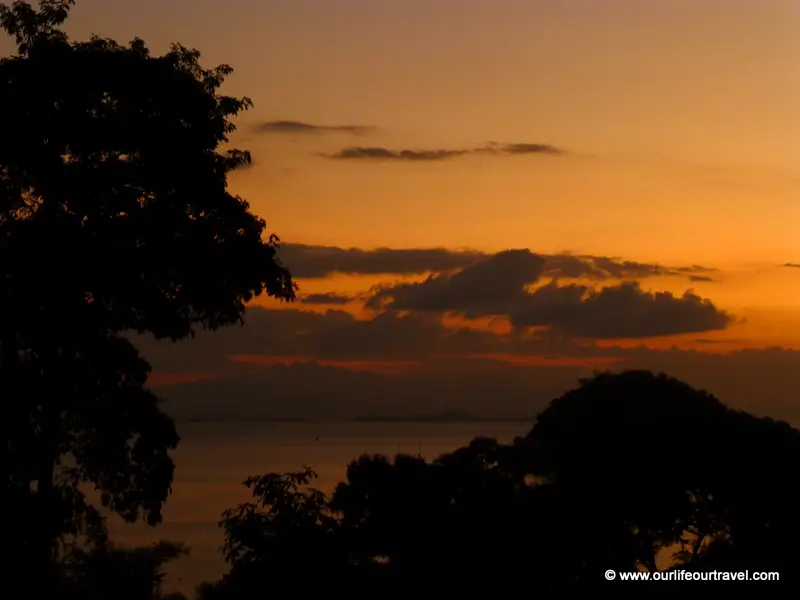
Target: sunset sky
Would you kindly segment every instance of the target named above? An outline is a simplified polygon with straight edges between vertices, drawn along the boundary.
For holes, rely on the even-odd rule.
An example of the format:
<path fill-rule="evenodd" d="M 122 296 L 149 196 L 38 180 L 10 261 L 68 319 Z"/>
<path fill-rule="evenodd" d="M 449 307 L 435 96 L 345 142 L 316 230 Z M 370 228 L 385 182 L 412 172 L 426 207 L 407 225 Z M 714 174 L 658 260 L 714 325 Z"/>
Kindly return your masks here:
<path fill-rule="evenodd" d="M 529 410 L 526 398 L 553 393 L 592 367 L 614 364 L 667 370 L 738 404 L 795 415 L 787 386 L 800 384 L 800 3 L 796 0 L 288 0 L 79 0 L 67 30 L 77 39 L 96 33 L 125 41 L 139 35 L 158 53 L 174 41 L 201 49 L 206 66 L 227 62 L 236 69 L 223 91 L 252 98 L 256 107 L 241 116 L 234 143 L 252 151 L 255 165 L 231 176 L 231 190 L 245 197 L 286 245 L 281 256 L 298 278 L 302 301 L 288 307 L 262 301 L 244 327 L 183 345 L 180 351 L 143 341 L 143 349 L 155 366 L 154 384 L 189 382 L 162 388 L 180 406 L 203 394 L 205 415 L 228 390 L 263 408 L 259 414 L 339 414 L 320 405 L 352 406 L 352 413 L 372 411 L 369 397 L 385 399 L 385 410 L 459 407 L 510 413 Z M 285 382 L 287 369 L 302 369 L 300 391 Z M 507 408 L 481 401 L 479 395 L 506 397 Z M 288 405 L 261 397 L 295 398 Z M 310 365 L 296 364 L 299 356 L 318 360 Z"/>

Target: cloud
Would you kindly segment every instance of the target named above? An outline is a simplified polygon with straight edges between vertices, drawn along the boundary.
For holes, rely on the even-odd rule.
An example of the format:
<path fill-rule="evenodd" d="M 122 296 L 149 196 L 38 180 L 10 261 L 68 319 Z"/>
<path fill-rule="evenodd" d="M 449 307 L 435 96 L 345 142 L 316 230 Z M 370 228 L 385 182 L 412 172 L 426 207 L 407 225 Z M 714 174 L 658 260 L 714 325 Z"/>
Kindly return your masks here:
<path fill-rule="evenodd" d="M 538 255 L 525 248 L 491 254 L 443 249 L 361 249 L 285 244 L 280 255 L 298 277 L 322 277 L 338 272 L 357 274 L 433 274 L 416 283 L 401 283 L 372 290 L 366 298 L 331 292 L 301 296 L 301 303 L 334 305 L 364 299 L 374 312 L 357 316 L 341 310 L 313 311 L 300 308 L 248 308 L 243 326 L 212 332 L 200 331 L 194 339 L 175 343 L 134 335 L 130 337 L 155 368 L 155 381 L 185 382 L 161 388 L 169 410 L 180 418 L 243 418 L 274 417 L 347 418 L 369 413 L 408 414 L 454 409 L 490 416 L 530 415 L 596 368 L 644 368 L 665 371 L 752 411 L 800 416 L 789 391 L 800 386 L 800 352 L 785 350 L 744 351 L 721 356 L 682 350 L 657 351 L 646 348 L 603 347 L 594 341 L 622 338 L 632 339 L 725 329 L 733 317 L 691 291 L 680 296 L 644 290 L 634 279 L 663 276 L 697 277 L 715 270 L 697 265 L 668 267 L 608 257 L 564 254 Z M 459 313 L 469 316 L 494 315 L 513 328 L 493 331 L 466 324 L 445 326 L 442 313 Z M 581 278 L 593 281 L 623 280 L 601 288 L 563 280 Z M 698 336 L 696 343 L 712 349 L 713 340 Z"/>
<path fill-rule="evenodd" d="M 711 301 L 689 292 L 676 296 L 668 292 L 649 292 L 642 290 L 638 282 L 628 282 L 596 290 L 580 285 L 559 286 L 554 281 L 526 295 L 525 301 L 510 307 L 509 316 L 514 327 L 528 327 L 547 326 L 572 337 L 590 339 L 631 339 L 707 332 L 726 329 L 734 320 L 730 314 L 717 308 Z"/>
<path fill-rule="evenodd" d="M 360 135 L 374 131 L 378 128 L 372 126 L 358 125 L 317 125 L 298 121 L 286 120 L 280 120 L 260 123 L 254 127 L 254 131 L 258 133 L 271 134 L 308 134 L 331 133 L 342 133 Z"/>
<path fill-rule="evenodd" d="M 690 275 L 689 280 L 693 282 L 714 282 L 715 280 L 711 277 L 703 275 Z"/>
<path fill-rule="evenodd" d="M 548 144 L 532 143 L 519 143 L 503 144 L 491 143 L 485 147 L 474 151 L 477 152 L 482 152 L 517 155 L 524 154 L 547 154 L 556 155 L 565 154 L 565 151 L 557 147 Z"/>
<path fill-rule="evenodd" d="M 800 268 L 800 263 L 795 263 L 787 262 L 782 265 L 783 267 L 794 268 Z"/>
<path fill-rule="evenodd" d="M 392 150 L 381 147 L 349 147 L 343 149 L 336 153 L 331 155 L 326 155 L 330 158 L 341 159 L 370 159 L 391 160 L 414 161 L 426 161 L 441 160 L 460 156 L 470 152 L 466 150 Z"/>
<path fill-rule="evenodd" d="M 494 255 L 483 261 L 473 264 L 454 274 L 444 274 L 434 275 L 419 283 L 401 283 L 376 291 L 366 303 L 367 307 L 373 309 L 389 308 L 403 311 L 446 312 L 459 313 L 471 317 L 507 314 L 510 306 L 524 302 L 526 294 L 524 287 L 539 280 L 544 270 L 545 260 L 527 250 L 508 250 Z"/>
<path fill-rule="evenodd" d="M 489 258 L 491 254 L 473 250 L 452 250 L 443 248 L 403 249 L 380 248 L 372 249 L 346 248 L 287 243 L 281 245 L 279 252 L 283 263 L 287 265 L 296 279 L 321 278 L 338 273 L 353 275 L 373 275 L 382 274 L 409 275 L 444 272 L 462 268 Z M 603 256 L 564 254 L 540 255 L 545 261 L 543 276 L 601 281 L 612 279 L 637 279 L 662 276 L 678 276 L 690 278 L 695 274 L 715 272 L 715 269 L 695 265 L 688 267 L 671 267 Z"/>
<path fill-rule="evenodd" d="M 304 304 L 315 305 L 344 305 L 356 301 L 358 297 L 329 292 L 327 293 L 320 293 L 304 295 L 299 298 L 300 302 Z"/>
<path fill-rule="evenodd" d="M 716 272 L 718 269 L 705 267 L 700 265 L 693 265 L 689 266 L 677 267 L 676 270 L 681 272 L 694 273 L 707 273 Z"/>
<path fill-rule="evenodd" d="M 414 150 L 409 149 L 393 150 L 383 147 L 368 147 L 354 146 L 345 148 L 333 154 L 322 155 L 332 159 L 357 160 L 408 161 L 435 161 L 476 154 L 511 155 L 536 154 L 557 155 L 565 154 L 565 151 L 552 145 L 531 143 L 498 144 L 492 143 L 483 147 L 468 149 L 436 149 Z"/>
<path fill-rule="evenodd" d="M 300 279 L 307 278 L 321 278 L 335 273 L 364 275 L 387 274 L 404 275 L 445 271 L 469 265 L 488 255 L 475 251 L 456 251 L 440 248 L 416 249 L 399 249 L 381 248 L 370 250 L 286 243 L 281 245 L 279 252 L 282 262 L 290 268 L 293 276 Z"/>
<path fill-rule="evenodd" d="M 602 281 L 610 279 L 640 279 L 649 277 L 682 275 L 682 271 L 679 269 L 610 257 L 585 255 L 581 256 L 566 254 L 546 256 L 545 275 L 555 277 L 576 278 L 583 278 L 598 281 Z"/>
<path fill-rule="evenodd" d="M 589 375 L 593 368 L 661 370 L 706 390 L 737 407 L 782 418 L 800 419 L 795 393 L 800 386 L 800 352 L 786 349 L 743 350 L 722 354 L 674 349 L 601 347 L 542 336 L 523 337 L 470 329 L 446 329 L 433 315 L 383 313 L 367 321 L 334 309 L 323 314 L 293 309 L 272 310 L 252 307 L 246 312 L 244 325 L 211 332 L 201 331 L 193 340 L 157 342 L 148 336 L 131 336 L 157 373 L 178 375 L 172 379 L 190 381 L 190 374 L 202 374 L 206 380 L 158 388 L 170 412 L 180 418 L 256 418 L 263 417 L 349 418 L 369 413 L 410 414 L 456 408 L 484 416 L 531 416 L 550 400 L 576 384 L 577 378 Z M 424 368 L 399 369 L 398 374 L 371 372 L 370 365 L 380 361 L 400 365 L 421 364 Z M 547 360 L 548 356 L 573 357 L 582 361 Z M 515 365 L 492 356 L 520 357 Z M 282 360 L 281 357 L 305 357 L 305 361 Z M 541 360 L 523 363 L 536 354 Z M 247 355 L 248 362 L 234 359 Z"/>
<path fill-rule="evenodd" d="M 421 282 L 396 284 L 376 290 L 366 303 L 366 307 L 375 310 L 415 311 L 459 314 L 469 318 L 506 315 L 516 328 L 547 327 L 572 337 L 596 339 L 639 338 L 703 332 L 725 329 L 733 320 L 732 316 L 691 292 L 678 297 L 668 292 L 646 292 L 634 281 L 597 290 L 584 285 L 560 285 L 555 279 L 531 292 L 526 289 L 530 284 L 538 282 L 545 270 L 546 261 L 527 250 L 512 250 L 499 253 L 455 273 L 432 275 Z"/>
<path fill-rule="evenodd" d="M 237 371 L 237 366 L 229 361 L 232 355 L 257 355 L 271 357 L 313 357 L 319 360 L 342 361 L 409 361 L 428 360 L 435 356 L 488 355 L 552 355 L 580 357 L 593 356 L 594 349 L 542 333 L 538 335 L 501 334 L 491 331 L 465 327 L 455 328 L 444 326 L 439 315 L 426 313 L 401 314 L 391 311 L 376 314 L 369 318 L 358 318 L 342 310 L 330 309 L 323 313 L 308 310 L 249 307 L 242 326 L 225 328 L 215 332 L 198 331 L 194 339 L 177 342 L 157 342 L 151 336 L 131 335 L 131 339 L 158 371 L 166 373 L 180 373 L 202 371 Z"/>

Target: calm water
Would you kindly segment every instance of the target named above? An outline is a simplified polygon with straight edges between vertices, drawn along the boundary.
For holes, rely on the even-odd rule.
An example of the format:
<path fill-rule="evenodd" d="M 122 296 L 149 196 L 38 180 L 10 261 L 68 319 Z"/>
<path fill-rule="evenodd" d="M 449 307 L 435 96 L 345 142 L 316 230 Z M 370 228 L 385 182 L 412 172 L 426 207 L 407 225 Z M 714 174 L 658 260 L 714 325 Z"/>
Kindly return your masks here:
<path fill-rule="evenodd" d="M 163 525 L 156 528 L 110 522 L 111 535 L 119 542 L 129 545 L 145 544 L 162 539 L 186 542 L 192 549 L 191 555 L 172 564 L 168 574 L 167 589 L 191 593 L 196 583 L 217 578 L 225 571 L 225 565 L 219 552 L 222 536 L 217 524 L 222 511 L 249 499 L 248 491 L 241 483 L 250 475 L 298 470 L 309 465 L 320 475 L 315 486 L 328 491 L 343 479 L 347 462 L 363 453 L 377 453 L 392 456 L 400 452 L 423 455 L 429 459 L 464 445 L 477 436 L 490 436 L 507 443 L 531 427 L 523 423 L 334 423 L 317 424 L 297 423 L 186 423 L 178 426 L 182 441 L 175 455 L 176 470 L 173 492 L 165 508 Z"/>

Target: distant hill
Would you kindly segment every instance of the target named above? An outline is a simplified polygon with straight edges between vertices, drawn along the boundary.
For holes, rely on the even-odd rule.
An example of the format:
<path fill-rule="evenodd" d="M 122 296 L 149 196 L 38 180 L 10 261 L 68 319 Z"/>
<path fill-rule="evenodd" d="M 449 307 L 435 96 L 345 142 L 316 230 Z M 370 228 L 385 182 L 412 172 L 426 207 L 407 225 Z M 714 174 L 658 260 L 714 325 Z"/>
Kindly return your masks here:
<path fill-rule="evenodd" d="M 408 415 L 367 415 L 361 416 L 351 419 L 351 422 L 488 422 L 497 422 L 501 421 L 520 422 L 526 422 L 531 420 L 531 417 L 523 418 L 493 418 L 477 416 L 467 412 L 454 410 L 448 410 L 439 412 Z"/>

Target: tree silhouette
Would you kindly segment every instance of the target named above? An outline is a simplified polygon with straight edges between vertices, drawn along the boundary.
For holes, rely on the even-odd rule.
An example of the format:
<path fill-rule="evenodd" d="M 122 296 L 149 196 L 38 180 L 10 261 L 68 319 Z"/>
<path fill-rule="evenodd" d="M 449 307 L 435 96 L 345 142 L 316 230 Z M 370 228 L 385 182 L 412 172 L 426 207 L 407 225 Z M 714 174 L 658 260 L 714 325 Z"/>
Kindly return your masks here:
<path fill-rule="evenodd" d="M 666 375 L 640 371 L 600 373 L 555 400 L 538 417 L 529 434 L 508 446 L 484 437 L 432 461 L 404 455 L 393 458 L 364 455 L 351 462 L 331 498 L 306 488 L 303 476 L 265 475 L 255 493 L 270 510 L 260 513 L 250 506 L 226 515 L 226 527 L 231 571 L 240 585 L 232 596 L 224 585 L 208 585 L 206 599 L 250 598 L 274 572 L 319 572 L 382 580 L 396 585 L 463 584 L 524 585 L 533 592 L 598 591 L 608 587 L 605 570 L 780 571 L 781 582 L 758 583 L 758 589 L 784 591 L 797 588 L 790 569 L 800 556 L 796 543 L 800 530 L 796 507 L 800 496 L 796 473 L 800 450 L 800 432 L 786 424 L 731 410 L 714 397 Z M 280 569 L 274 568 L 277 555 L 283 556 Z M 692 583 L 675 583 L 676 590 Z"/>
<path fill-rule="evenodd" d="M 361 564 L 383 563 L 382 575 L 418 580 L 468 580 L 488 573 L 511 575 L 519 572 L 524 563 L 531 564 L 527 535 L 533 535 L 536 524 L 525 516 L 537 516 L 528 508 L 533 495 L 506 465 L 505 448 L 492 439 L 478 438 L 466 447 L 428 462 L 418 457 L 399 455 L 392 461 L 380 456 L 363 456 L 349 465 L 346 480 L 337 486 L 330 506 L 341 516 L 345 540 Z"/>
<path fill-rule="evenodd" d="M 15 516 L 9 530 L 19 560 L 42 567 L 51 561 L 61 535 L 87 533 L 103 525 L 82 494 L 81 483 L 95 486 L 104 505 L 130 521 L 142 518 L 156 525 L 171 484 L 173 464 L 168 452 L 179 442 L 175 428 L 145 384 L 150 367 L 125 337 L 125 332 L 152 333 L 156 338 L 182 339 L 199 327 L 213 329 L 241 322 L 246 303 L 261 292 L 287 301 L 294 298 L 295 285 L 277 257 L 277 237 L 264 240 L 265 222 L 252 214 L 247 203 L 227 191 L 227 172 L 250 163 L 249 153 L 236 149 L 220 150 L 235 128 L 230 119 L 251 105 L 250 101 L 217 94 L 231 67 L 201 68 L 199 52 L 175 44 L 165 56 L 152 56 L 139 38 L 126 46 L 94 36 L 89 42 L 71 42 L 61 28 L 74 0 L 40 0 L 38 11 L 24 1 L 0 6 L 0 26 L 17 41 L 17 53 L 0 61 L 0 252 L 3 283 L 0 296 L 4 311 L 0 323 L 0 394 L 4 399 L 8 476 L 7 496 Z"/>
<path fill-rule="evenodd" d="M 220 523 L 225 533 L 224 555 L 232 570 L 218 582 L 201 586 L 198 594 L 204 600 L 249 598 L 268 581 L 284 577 L 346 575 L 351 565 L 347 549 L 340 539 L 340 523 L 335 517 L 325 493 L 308 486 L 317 475 L 310 469 L 282 474 L 272 473 L 247 479 L 244 485 L 251 490 L 254 501 L 226 511 Z"/>
<path fill-rule="evenodd" d="M 606 568 L 660 570 L 656 557 L 678 544 L 683 548 L 675 558 L 681 566 L 703 559 L 709 547 L 731 546 L 751 557 L 751 570 L 757 563 L 775 569 L 798 553 L 785 542 L 800 533 L 795 509 L 800 496 L 796 474 L 800 451 L 800 433 L 787 424 L 729 409 L 712 396 L 666 375 L 632 370 L 621 374 L 603 373 L 583 382 L 580 387 L 557 399 L 539 416 L 527 438 L 515 441 L 524 468 L 558 486 L 567 497 L 576 499 L 587 523 L 584 531 L 594 531 L 582 545 L 597 561 L 592 567 L 600 575 Z M 602 552 L 588 546 L 591 540 L 603 540 Z"/>
<path fill-rule="evenodd" d="M 525 439 L 517 441 L 521 462 L 529 472 L 557 485 L 568 497 L 585 499 L 577 513 L 586 517 L 586 528 L 601 527 L 590 538 L 603 541 L 604 551 L 589 552 L 599 561 L 593 567 L 599 576 L 608 568 L 657 570 L 657 556 L 662 549 L 678 543 L 693 524 L 693 502 L 708 499 L 710 480 L 718 451 L 718 430 L 727 410 L 718 400 L 675 379 L 646 372 L 632 371 L 617 375 L 605 373 L 583 382 L 580 387 L 555 400 L 537 419 L 536 424 Z"/>

